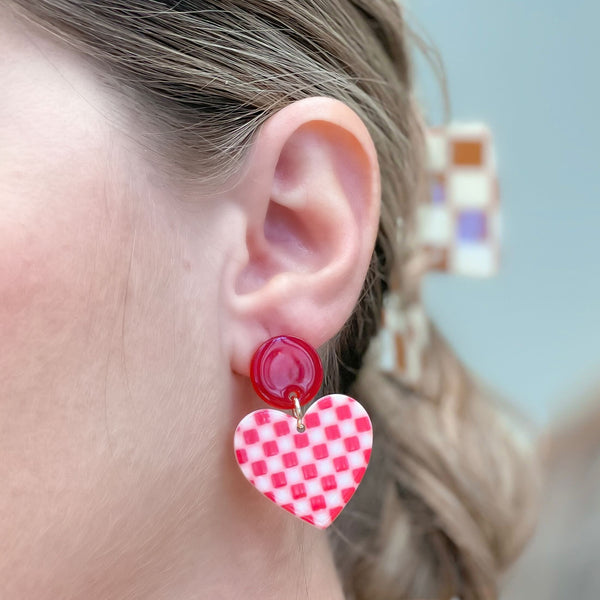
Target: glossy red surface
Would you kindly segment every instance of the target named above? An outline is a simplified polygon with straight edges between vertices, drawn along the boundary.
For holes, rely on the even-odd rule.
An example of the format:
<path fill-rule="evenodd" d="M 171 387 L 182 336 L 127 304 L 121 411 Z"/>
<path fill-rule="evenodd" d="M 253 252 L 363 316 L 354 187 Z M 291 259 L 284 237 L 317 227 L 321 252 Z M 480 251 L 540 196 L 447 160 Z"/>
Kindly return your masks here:
<path fill-rule="evenodd" d="M 323 371 L 320 359 L 314 348 L 299 338 L 287 336 L 279 336 L 270 339 L 263 343 L 254 354 L 251 365 L 251 378 L 255 391 L 266 402 L 272 406 L 284 409 L 290 409 L 295 407 L 290 395 L 297 394 L 300 406 L 309 402 L 315 397 L 319 390 L 323 379 Z"/>

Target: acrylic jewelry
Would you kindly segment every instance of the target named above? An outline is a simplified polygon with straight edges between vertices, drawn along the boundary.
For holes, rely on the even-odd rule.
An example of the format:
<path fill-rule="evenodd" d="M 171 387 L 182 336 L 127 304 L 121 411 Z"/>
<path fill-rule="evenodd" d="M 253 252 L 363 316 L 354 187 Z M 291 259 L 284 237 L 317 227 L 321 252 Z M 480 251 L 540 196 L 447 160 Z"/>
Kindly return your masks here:
<path fill-rule="evenodd" d="M 323 376 L 321 362 L 315 350 L 300 338 L 279 336 L 269 339 L 259 347 L 252 360 L 251 378 L 255 391 L 265 402 L 277 408 L 291 411 L 291 415 L 280 410 L 262 409 L 248 414 L 237 426 L 234 437 L 235 456 L 244 476 L 266 497 L 293 515 L 321 529 L 327 528 L 339 514 L 355 492 L 367 468 L 372 448 L 372 424 L 364 408 L 354 398 L 341 394 L 328 395 L 319 399 L 303 414 L 301 408 L 313 399 L 320 388 Z"/>

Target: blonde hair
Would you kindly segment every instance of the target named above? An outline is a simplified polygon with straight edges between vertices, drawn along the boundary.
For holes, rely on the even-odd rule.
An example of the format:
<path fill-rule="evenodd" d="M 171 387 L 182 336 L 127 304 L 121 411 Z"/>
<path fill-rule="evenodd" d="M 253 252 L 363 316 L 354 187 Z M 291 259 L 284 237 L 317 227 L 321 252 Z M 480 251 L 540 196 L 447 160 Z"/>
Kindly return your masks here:
<path fill-rule="evenodd" d="M 216 183 L 235 173 L 260 126 L 275 112 L 295 100 L 311 96 L 331 96 L 344 102 L 364 120 L 378 151 L 382 183 L 382 209 L 378 239 L 361 297 L 345 327 L 324 351 L 325 391 L 349 392 L 363 402 L 373 418 L 376 443 L 364 483 L 330 532 L 332 544 L 347 597 L 368 600 L 425 597 L 487 600 L 496 597 L 496 577 L 518 553 L 531 528 L 528 463 L 474 381 L 433 326 L 425 372 L 419 385 L 408 385 L 363 364 L 371 340 L 380 327 L 383 297 L 394 280 L 405 304 L 417 298 L 417 279 L 408 268 L 418 254 L 414 228 L 416 207 L 425 188 L 423 127 L 413 96 L 408 27 L 395 0 L 111 0 L 11 0 L 15 9 L 85 55 L 143 128 L 137 139 L 156 153 L 173 177 Z M 403 237 L 398 244 L 397 223 L 403 223 Z"/>

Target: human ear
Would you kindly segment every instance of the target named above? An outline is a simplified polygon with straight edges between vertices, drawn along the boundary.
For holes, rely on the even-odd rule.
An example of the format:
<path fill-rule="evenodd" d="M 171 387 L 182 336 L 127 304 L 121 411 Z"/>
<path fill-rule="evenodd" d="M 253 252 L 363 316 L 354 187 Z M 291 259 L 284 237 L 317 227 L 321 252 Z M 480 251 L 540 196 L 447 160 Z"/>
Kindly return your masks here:
<path fill-rule="evenodd" d="M 368 130 L 358 115 L 342 102 L 330 98 L 312 97 L 292 103 L 275 114 L 262 126 L 246 159 L 243 172 L 232 193 L 244 218 L 244 235 L 234 241 L 235 250 L 230 261 L 232 268 L 225 277 L 223 298 L 226 315 L 226 337 L 233 371 L 248 376 L 251 358 L 257 347 L 268 338 L 278 335 L 291 335 L 301 338 L 317 348 L 339 332 L 351 314 L 361 292 L 373 251 L 378 229 L 380 202 L 380 180 L 376 151 Z"/>

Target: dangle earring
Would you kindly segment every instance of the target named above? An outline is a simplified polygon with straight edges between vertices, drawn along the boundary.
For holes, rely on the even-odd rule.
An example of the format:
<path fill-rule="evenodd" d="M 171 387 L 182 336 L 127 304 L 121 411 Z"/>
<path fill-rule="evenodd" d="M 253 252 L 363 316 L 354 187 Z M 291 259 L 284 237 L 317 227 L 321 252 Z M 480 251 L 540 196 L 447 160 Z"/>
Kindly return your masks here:
<path fill-rule="evenodd" d="M 321 529 L 327 528 L 340 513 L 356 490 L 367 468 L 372 448 L 372 424 L 364 408 L 354 398 L 341 394 L 328 395 L 318 399 L 303 415 L 302 407 L 312 400 L 319 390 L 323 379 L 323 370 L 318 354 L 309 344 L 298 338 L 279 335 L 264 342 L 252 357 L 251 378 L 255 391 L 268 404 L 277 408 L 291 411 L 292 415 L 277 410 L 263 409 L 252 412 L 242 419 L 236 428 L 234 439 L 235 456 L 244 476 L 266 497 L 295 516 Z"/>

